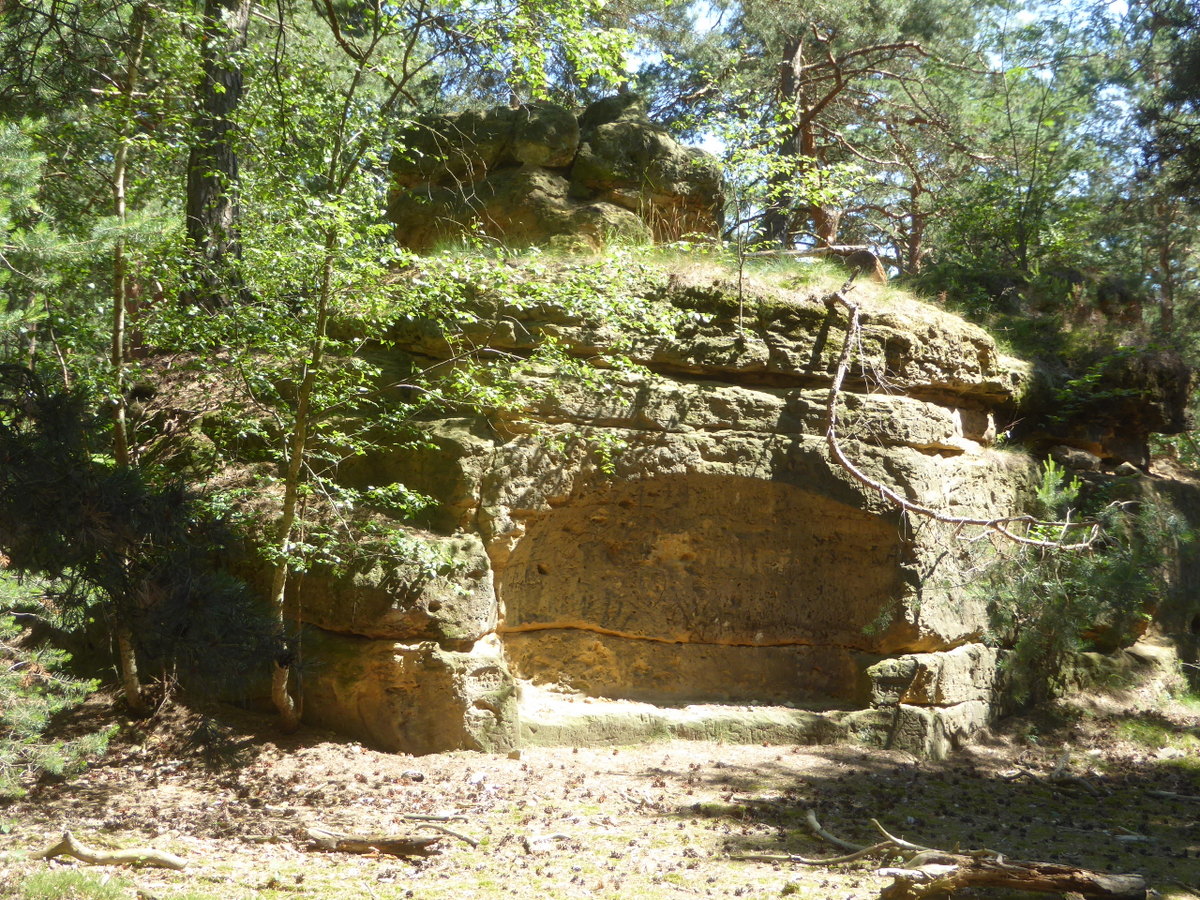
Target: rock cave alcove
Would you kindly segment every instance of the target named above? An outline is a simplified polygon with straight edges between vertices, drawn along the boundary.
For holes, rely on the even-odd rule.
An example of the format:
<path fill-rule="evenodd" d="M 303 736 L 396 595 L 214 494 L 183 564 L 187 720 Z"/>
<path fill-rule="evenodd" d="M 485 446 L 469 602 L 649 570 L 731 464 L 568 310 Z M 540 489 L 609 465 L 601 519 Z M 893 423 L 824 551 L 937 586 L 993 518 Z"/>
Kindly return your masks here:
<path fill-rule="evenodd" d="M 553 684 L 591 696 L 674 705 L 702 702 L 798 704 L 810 708 L 836 708 L 860 704 L 866 690 L 863 672 L 874 642 L 866 631 L 902 595 L 904 543 L 895 522 L 851 507 L 808 489 L 780 481 L 691 473 L 608 484 L 528 517 L 525 531 L 496 584 L 505 616 L 501 631 L 513 673 L 536 684 Z"/>

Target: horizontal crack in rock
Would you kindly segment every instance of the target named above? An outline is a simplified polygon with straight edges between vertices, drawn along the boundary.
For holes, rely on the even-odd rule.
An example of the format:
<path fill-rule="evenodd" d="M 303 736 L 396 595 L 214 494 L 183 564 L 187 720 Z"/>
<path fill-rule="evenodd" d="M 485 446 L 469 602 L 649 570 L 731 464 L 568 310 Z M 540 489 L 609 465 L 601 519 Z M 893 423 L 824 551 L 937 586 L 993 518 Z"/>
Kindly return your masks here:
<path fill-rule="evenodd" d="M 524 634 L 547 631 L 578 631 L 618 638 L 664 644 L 701 646 L 765 648 L 778 647 L 820 647 L 841 649 L 853 652 L 870 652 L 865 648 L 854 645 L 800 640 L 780 641 L 706 641 L 665 638 L 621 631 L 587 623 L 553 622 L 555 623 L 530 623 L 512 626 L 502 625 L 496 628 L 496 633 L 502 637 L 517 634 Z"/>

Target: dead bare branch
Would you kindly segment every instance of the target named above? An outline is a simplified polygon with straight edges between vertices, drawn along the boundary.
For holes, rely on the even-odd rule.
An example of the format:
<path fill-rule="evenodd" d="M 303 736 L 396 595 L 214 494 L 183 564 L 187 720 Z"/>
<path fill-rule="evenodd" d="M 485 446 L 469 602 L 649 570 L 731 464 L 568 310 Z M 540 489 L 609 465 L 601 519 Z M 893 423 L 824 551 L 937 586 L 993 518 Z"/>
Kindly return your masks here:
<path fill-rule="evenodd" d="M 348 835 L 323 829 L 310 827 L 305 832 L 311 842 L 308 849 L 313 850 L 362 854 L 381 854 L 402 857 L 418 856 L 427 857 L 436 852 L 435 844 L 442 840 L 441 836 L 429 837 L 420 837 L 373 835 L 365 836 Z"/>
<path fill-rule="evenodd" d="M 1107 874 L 1055 863 L 1009 860 L 993 849 L 950 852 L 926 847 L 892 836 L 876 819 L 872 823 L 887 839 L 870 847 L 862 847 L 844 856 L 821 860 L 795 856 L 743 855 L 733 858 L 774 862 L 796 862 L 808 865 L 828 865 L 855 861 L 868 855 L 899 856 L 904 865 L 881 868 L 879 874 L 893 878 L 893 882 L 880 893 L 881 900 L 923 900 L 928 897 L 943 896 L 968 887 L 994 887 L 1113 900 L 1145 900 L 1148 894 L 1145 878 L 1135 874 Z M 805 816 L 809 828 L 823 840 L 843 848 L 859 847 L 835 836 L 821 826 L 811 808 Z"/>
<path fill-rule="evenodd" d="M 842 385 L 848 372 L 852 349 L 859 342 L 861 331 L 859 307 L 844 295 L 853 285 L 848 282 L 840 289 L 825 297 L 825 304 L 832 311 L 840 305 L 849 314 L 849 320 L 838 365 L 827 403 L 828 424 L 826 434 L 827 445 L 834 459 L 855 479 L 907 513 L 919 515 L 942 523 L 961 526 L 970 525 L 989 529 L 1018 544 L 1063 550 L 1082 550 L 1093 546 L 1100 533 L 1099 522 L 1089 520 L 1058 522 L 1041 521 L 1030 515 L 992 518 L 950 516 L 906 498 L 893 489 L 867 475 L 846 456 L 837 437 L 838 414 L 837 405 Z M 1059 539 L 1032 538 L 1014 531 L 1012 526 L 1021 524 L 1028 528 L 1060 529 Z M 1080 541 L 1065 544 L 1064 537 L 1069 529 L 1086 529 L 1086 537 Z"/>
<path fill-rule="evenodd" d="M 823 828 L 819 822 L 814 809 L 810 808 L 806 812 L 805 821 L 810 830 L 821 839 L 853 854 L 858 853 L 867 848 L 865 845 L 857 844 L 838 838 Z"/>
<path fill-rule="evenodd" d="M 182 870 L 187 864 L 185 860 L 171 853 L 150 848 L 135 848 L 110 851 L 90 848 L 77 841 L 68 830 L 57 842 L 46 848 L 31 855 L 32 859 L 49 859 L 61 856 L 69 856 L 89 865 L 137 865 Z"/>
<path fill-rule="evenodd" d="M 435 830 L 439 832 L 460 839 L 474 849 L 479 846 L 479 841 L 472 838 L 459 832 L 438 824 L 431 822 L 423 822 L 415 827 Z"/>

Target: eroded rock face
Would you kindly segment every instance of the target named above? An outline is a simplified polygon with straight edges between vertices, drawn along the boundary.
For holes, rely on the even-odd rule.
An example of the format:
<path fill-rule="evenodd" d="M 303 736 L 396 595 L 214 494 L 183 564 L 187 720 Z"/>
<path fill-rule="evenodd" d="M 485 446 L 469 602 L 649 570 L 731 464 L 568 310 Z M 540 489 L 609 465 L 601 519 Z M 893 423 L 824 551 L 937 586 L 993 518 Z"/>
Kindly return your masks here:
<path fill-rule="evenodd" d="M 1035 388 L 1025 405 L 1018 433 L 1025 442 L 1044 449 L 1064 466 L 1079 471 L 1094 471 L 1102 467 L 1113 469 L 1125 462 L 1145 471 L 1150 463 L 1149 434 L 1179 434 L 1192 426 L 1188 412 L 1194 373 L 1177 352 L 1170 350 L 1125 351 L 1104 356 L 1082 373 L 1038 371 Z"/>
<path fill-rule="evenodd" d="M 393 185 L 388 210 L 400 244 L 415 250 L 427 250 L 444 240 L 458 238 L 476 228 L 512 247 L 553 241 L 599 246 L 610 241 L 633 243 L 676 239 L 687 234 L 715 235 L 722 206 L 719 169 L 714 159 L 701 151 L 680 146 L 665 130 L 649 121 L 638 98 L 627 95 L 592 104 L 578 118 L 568 110 L 546 103 L 428 118 L 405 132 L 391 162 Z"/>
<path fill-rule="evenodd" d="M 740 302 L 731 281 L 677 276 L 644 287 L 660 301 L 695 312 L 671 335 L 616 335 L 610 327 L 546 303 L 503 309 L 485 326 L 468 324 L 459 339 L 523 356 L 549 336 L 573 356 L 594 357 L 618 339 L 643 371 L 609 375 L 599 390 L 547 372 L 525 376 L 531 399 L 523 410 L 428 422 L 429 446 L 382 450 L 346 464 L 342 477 L 360 486 L 400 481 L 439 500 L 426 539 L 461 561 L 455 575 L 421 581 L 384 567 L 336 582 L 307 577 L 300 609 L 314 636 L 305 658 L 322 658 L 305 677 L 306 715 L 387 747 L 410 751 L 505 747 L 571 730 L 516 702 L 519 687 L 673 706 L 799 705 L 809 712 L 768 717 L 747 731 L 831 735 L 937 754 L 988 720 L 995 656 L 978 643 L 988 625 L 984 598 L 971 589 L 969 572 L 986 544 L 957 541 L 953 526 L 907 518 L 832 461 L 824 436 L 828 391 L 846 323 L 817 298 L 760 288 Z M 862 369 L 851 374 L 843 402 L 843 446 L 865 473 L 912 499 L 951 514 L 996 517 L 1022 510 L 1035 466 L 1027 456 L 992 449 L 997 414 L 1010 407 L 1025 375 L 981 330 L 945 313 L 863 287 Z M 451 358 L 455 348 L 420 321 L 403 321 L 390 334 L 395 352 L 426 361 Z M 728 717 L 662 725 L 673 734 L 720 732 Z"/>

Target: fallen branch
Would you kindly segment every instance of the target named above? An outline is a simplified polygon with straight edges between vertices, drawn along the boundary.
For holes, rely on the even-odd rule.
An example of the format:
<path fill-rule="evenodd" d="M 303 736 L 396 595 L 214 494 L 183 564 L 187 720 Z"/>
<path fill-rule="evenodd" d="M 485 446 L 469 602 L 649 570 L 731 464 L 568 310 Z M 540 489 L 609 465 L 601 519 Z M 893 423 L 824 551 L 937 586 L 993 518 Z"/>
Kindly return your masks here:
<path fill-rule="evenodd" d="M 1100 898 L 1104 900 L 1145 900 L 1148 891 L 1145 879 L 1135 874 L 1107 874 L 1055 863 L 1009 860 L 1000 853 L 990 849 L 950 852 L 922 846 L 892 835 L 875 818 L 870 821 L 885 838 L 883 842 L 870 846 L 860 846 L 834 836 L 820 825 L 813 810 L 809 810 L 806 819 L 810 829 L 823 840 L 850 851 L 847 855 L 822 860 L 796 856 L 743 855 L 735 859 L 774 862 L 796 862 L 807 865 L 829 865 L 855 861 L 869 855 L 900 857 L 903 865 L 878 869 L 879 874 L 895 879 L 880 894 L 881 900 L 923 900 L 928 897 L 945 895 L 969 887 L 992 887 Z"/>
<path fill-rule="evenodd" d="M 1071 894 L 1115 900 L 1146 900 L 1147 886 L 1143 877 L 1133 874 L 1111 875 L 1059 864 L 1007 860 L 1001 857 L 990 858 L 940 852 L 935 856 L 921 860 L 919 865 L 906 868 L 887 868 L 879 870 L 879 874 L 893 877 L 894 881 L 880 893 L 881 900 L 919 900 L 926 897 L 951 894 L 965 888 L 990 887 L 1049 893 Z"/>
<path fill-rule="evenodd" d="M 443 839 L 439 836 L 431 837 L 420 837 L 366 836 L 348 835 L 317 828 L 307 828 L 306 834 L 310 841 L 309 850 L 363 854 L 382 854 L 400 857 L 420 856 L 427 857 L 436 852 L 434 845 Z"/>
<path fill-rule="evenodd" d="M 1168 791 L 1156 790 L 1148 790 L 1146 795 L 1158 798 L 1176 800 L 1188 802 L 1200 802 L 1200 795 L 1187 795 Z"/>
<path fill-rule="evenodd" d="M 531 854 L 540 852 L 543 846 L 551 842 L 560 841 L 567 841 L 571 839 L 569 834 L 562 833 L 555 833 L 536 837 L 524 836 L 521 841 L 523 847 L 526 853 Z"/>
<path fill-rule="evenodd" d="M 805 857 L 793 854 L 785 856 L 758 854 L 743 854 L 730 857 L 740 861 L 791 862 L 813 866 L 842 864 L 877 855 L 896 855 L 898 839 L 892 837 L 885 832 L 876 820 L 871 820 L 880 831 L 884 833 L 886 840 L 872 845 L 861 845 L 841 839 L 826 830 L 819 822 L 813 809 L 809 808 L 806 812 L 805 819 L 807 825 L 816 837 L 849 852 L 843 855 L 827 858 Z M 899 841 L 899 843 L 911 847 L 907 842 Z"/>
<path fill-rule="evenodd" d="M 832 835 L 821 826 L 816 816 L 815 810 L 809 808 L 806 812 L 805 821 L 810 830 L 818 837 L 852 854 L 860 852 L 867 848 L 863 845 L 855 844 Z"/>
<path fill-rule="evenodd" d="M 1014 774 L 1000 776 L 1004 780 L 1010 782 L 1023 778 L 1027 778 L 1038 783 L 1045 783 L 1054 789 L 1070 785 L 1078 785 L 1094 796 L 1100 796 L 1100 791 L 1082 776 L 1074 775 L 1069 771 L 1070 755 L 1069 749 L 1064 749 L 1054 768 L 1047 776 L 1043 777 L 1025 767 L 1018 766 Z"/>
<path fill-rule="evenodd" d="M 415 827 L 422 828 L 431 829 L 462 840 L 474 849 L 479 846 L 479 842 L 468 836 L 441 825 L 436 824 L 432 822 L 425 822 Z"/>
<path fill-rule="evenodd" d="M 895 850 L 894 846 L 889 842 L 884 841 L 874 845 L 864 847 L 857 851 L 840 856 L 828 858 L 805 857 L 797 855 L 741 854 L 732 855 L 728 858 L 741 861 L 780 862 L 790 862 L 813 866 L 842 864 L 855 861 L 875 855 L 882 855 Z"/>
<path fill-rule="evenodd" d="M 171 853 L 150 848 L 139 848 L 110 851 L 90 848 L 78 842 L 70 832 L 65 832 L 56 843 L 31 855 L 31 859 L 49 859 L 61 856 L 69 856 L 89 865 L 139 865 L 180 870 L 185 868 L 187 864 L 185 860 Z"/>
<path fill-rule="evenodd" d="M 1100 523 L 1093 521 L 1041 521 L 1030 515 L 990 518 L 950 516 L 906 498 L 893 489 L 863 472 L 844 454 L 837 436 L 837 405 L 842 385 L 848 370 L 852 348 L 858 341 L 861 331 L 858 306 L 846 298 L 843 293 L 851 286 L 848 282 L 842 289 L 827 296 L 825 302 L 830 311 L 839 304 L 848 312 L 849 320 L 838 365 L 827 403 L 828 426 L 826 433 L 827 445 L 835 460 L 855 479 L 907 513 L 916 514 L 942 523 L 960 526 L 977 526 L 991 530 L 1016 543 L 1041 547 L 1069 550 L 1081 550 L 1092 546 L 1100 534 Z M 1060 535 L 1057 539 L 1032 538 L 1011 530 L 1015 524 L 1046 530 L 1057 529 Z M 1068 532 L 1086 527 L 1086 537 L 1081 541 L 1065 543 Z"/>

